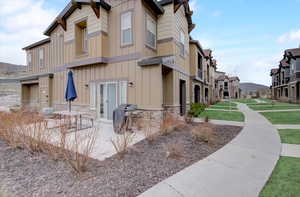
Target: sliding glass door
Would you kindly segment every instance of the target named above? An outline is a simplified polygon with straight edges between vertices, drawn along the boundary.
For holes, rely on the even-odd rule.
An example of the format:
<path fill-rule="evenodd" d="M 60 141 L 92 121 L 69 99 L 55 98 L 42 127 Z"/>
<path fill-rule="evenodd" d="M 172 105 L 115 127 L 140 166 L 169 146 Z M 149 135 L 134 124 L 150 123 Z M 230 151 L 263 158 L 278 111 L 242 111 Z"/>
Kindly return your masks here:
<path fill-rule="evenodd" d="M 99 84 L 98 87 L 98 91 L 97 100 L 98 105 L 97 109 L 99 118 L 101 119 L 108 120 L 112 120 L 113 118 L 113 111 L 121 104 L 125 104 L 127 101 L 127 82 L 104 82 Z"/>

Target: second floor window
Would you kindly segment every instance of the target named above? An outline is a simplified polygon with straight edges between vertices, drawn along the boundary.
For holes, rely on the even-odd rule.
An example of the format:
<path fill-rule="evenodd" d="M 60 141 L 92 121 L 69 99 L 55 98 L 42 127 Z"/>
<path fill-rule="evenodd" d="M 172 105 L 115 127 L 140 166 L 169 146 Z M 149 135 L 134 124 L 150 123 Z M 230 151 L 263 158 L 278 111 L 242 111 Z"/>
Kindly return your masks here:
<path fill-rule="evenodd" d="M 42 48 L 40 49 L 39 50 L 39 63 L 40 69 L 43 69 L 44 67 L 44 49 Z"/>
<path fill-rule="evenodd" d="M 148 15 L 146 15 L 146 44 L 152 48 L 156 49 L 156 37 L 157 25 L 155 21 L 156 20 L 154 20 Z"/>
<path fill-rule="evenodd" d="M 202 80 L 203 65 L 202 67 L 202 55 L 201 57 L 200 53 L 197 54 L 198 58 L 198 78 L 199 76 Z"/>
<path fill-rule="evenodd" d="M 78 23 L 77 22 L 75 30 L 76 48 L 76 55 L 83 55 L 87 53 L 88 53 L 88 42 L 87 21 L 82 21 Z"/>
<path fill-rule="evenodd" d="M 130 11 L 128 12 L 126 12 L 121 15 L 121 45 L 123 46 L 133 44 L 132 27 L 132 12 Z"/>
<path fill-rule="evenodd" d="M 183 31 L 180 31 L 180 43 L 179 41 L 180 49 L 180 55 L 183 56 L 185 55 L 185 36 Z"/>

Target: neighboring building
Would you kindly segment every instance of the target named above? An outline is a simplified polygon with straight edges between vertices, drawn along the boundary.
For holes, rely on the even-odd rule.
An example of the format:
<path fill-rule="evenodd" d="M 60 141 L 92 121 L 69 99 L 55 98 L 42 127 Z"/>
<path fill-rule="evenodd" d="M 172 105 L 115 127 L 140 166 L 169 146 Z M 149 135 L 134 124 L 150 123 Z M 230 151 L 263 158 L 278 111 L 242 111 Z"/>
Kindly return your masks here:
<path fill-rule="evenodd" d="M 215 101 L 214 88 L 215 80 L 214 82 L 214 77 L 217 65 L 216 60 L 213 59 L 211 50 L 204 50 L 199 42 L 191 39 L 190 42 L 190 68 L 191 82 L 190 91 L 191 93 L 190 102 L 195 103 L 201 103 L 210 104 Z"/>
<path fill-rule="evenodd" d="M 283 58 L 280 62 L 279 64 L 279 68 L 273 69 L 271 71 L 270 75 L 272 78 L 272 83 L 271 90 L 272 98 L 284 101 L 286 101 L 294 103 L 300 103 L 300 48 L 296 48 L 294 49 L 289 49 L 285 50 Z"/>
<path fill-rule="evenodd" d="M 225 99 L 236 99 L 240 98 L 241 94 L 241 91 L 239 86 L 240 80 L 238 77 L 234 76 L 235 77 L 231 77 L 227 76 L 224 72 L 218 72 L 217 70 L 216 75 L 215 81 L 216 85 L 216 97 L 218 100 Z"/>
<path fill-rule="evenodd" d="M 89 113 L 102 120 L 111 120 L 113 111 L 119 104 L 128 103 L 137 105 L 141 113 L 150 110 L 161 114 L 162 109 L 167 109 L 177 114 L 184 115 L 190 102 L 190 57 L 189 34 L 195 26 L 192 22 L 192 12 L 189 7 L 188 1 L 170 0 L 142 0 L 128 1 L 116 0 L 96 1 L 76 0 L 69 3 L 47 29 L 44 34 L 49 37 L 26 47 L 28 70 L 29 76 L 20 79 L 22 86 L 22 105 L 40 108 L 52 107 L 56 110 L 67 110 L 67 104 L 64 98 L 68 70 L 73 71 L 78 97 L 73 103 L 72 109 Z M 215 67 L 212 63 L 211 52 L 203 54 L 203 68 L 204 82 L 205 100 L 211 100 L 213 81 L 213 71 Z"/>

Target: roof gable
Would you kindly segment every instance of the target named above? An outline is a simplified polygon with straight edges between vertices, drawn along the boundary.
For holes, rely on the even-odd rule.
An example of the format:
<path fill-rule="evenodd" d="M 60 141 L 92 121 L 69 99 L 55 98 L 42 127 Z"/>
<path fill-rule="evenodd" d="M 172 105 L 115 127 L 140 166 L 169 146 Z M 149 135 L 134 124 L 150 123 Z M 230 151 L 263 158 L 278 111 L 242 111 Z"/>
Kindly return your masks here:
<path fill-rule="evenodd" d="M 103 0 L 92 0 L 94 1 L 88 0 L 71 0 L 67 5 L 59 14 L 56 18 L 48 27 L 44 33 L 45 35 L 50 36 L 51 32 L 59 25 L 61 25 L 66 31 L 66 19 L 77 9 L 81 9 L 81 5 L 90 5 L 93 10 L 97 16 L 98 18 L 100 13 L 99 8 L 101 7 L 106 10 L 109 11 L 111 8 L 111 6 Z"/>

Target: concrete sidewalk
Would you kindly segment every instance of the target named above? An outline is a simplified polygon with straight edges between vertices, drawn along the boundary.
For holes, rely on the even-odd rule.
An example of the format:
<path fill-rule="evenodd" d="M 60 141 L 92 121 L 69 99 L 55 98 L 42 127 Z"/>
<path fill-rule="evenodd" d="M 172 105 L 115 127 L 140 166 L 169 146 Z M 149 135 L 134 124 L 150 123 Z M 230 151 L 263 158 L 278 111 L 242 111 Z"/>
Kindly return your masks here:
<path fill-rule="evenodd" d="M 293 157 L 300 158 L 300 145 L 294 144 L 282 144 L 282 151 L 281 156 Z"/>
<path fill-rule="evenodd" d="M 140 195 L 140 197 L 151 197 L 155 196 L 172 197 L 217 197 L 221 196 L 240 197 L 256 197 L 262 189 L 269 177 L 279 158 L 281 151 L 281 145 L 279 136 L 275 128 L 260 114 L 251 110 L 244 104 L 238 104 L 239 109 L 245 114 L 246 122 L 245 126 L 241 133 L 227 145 L 213 154 L 161 182 Z"/>
<path fill-rule="evenodd" d="M 273 125 L 278 129 L 300 129 L 300 124 L 296 125 Z"/>
<path fill-rule="evenodd" d="M 260 110 L 255 112 L 260 112 L 258 113 L 263 112 L 283 112 L 296 111 L 300 111 L 300 109 L 284 109 L 280 110 Z"/>

